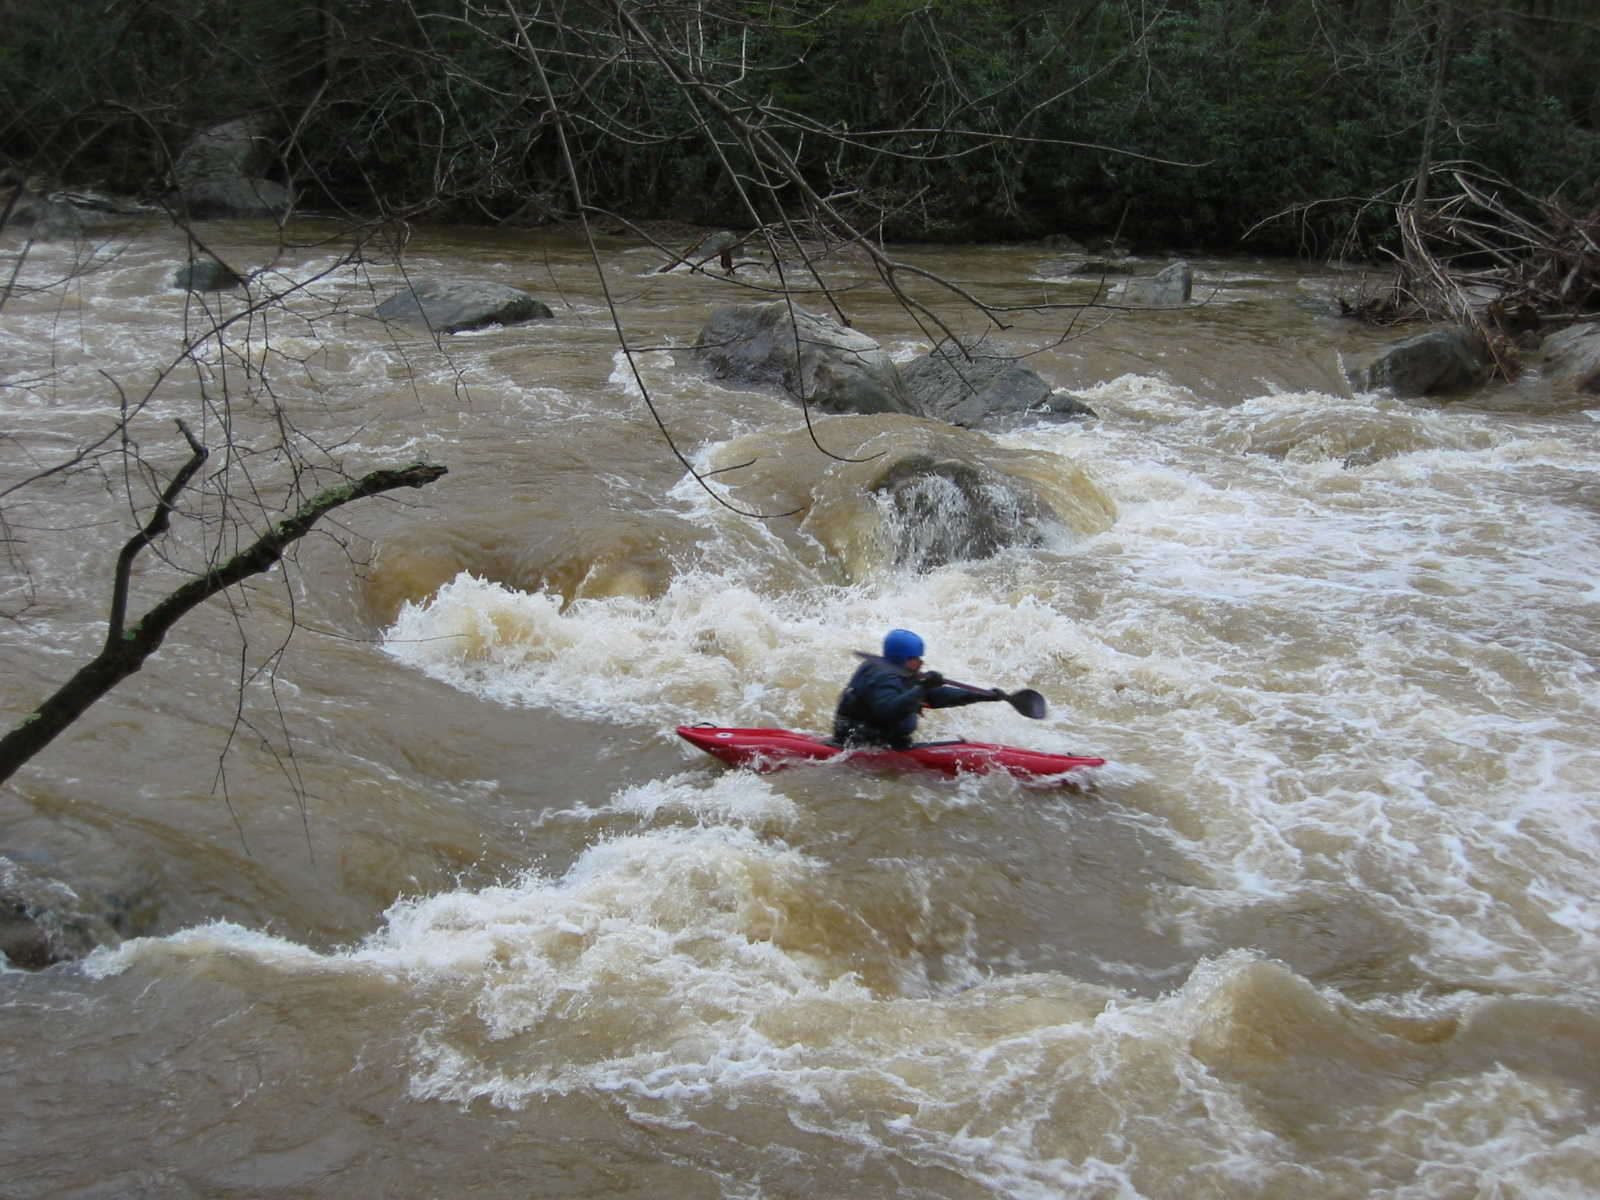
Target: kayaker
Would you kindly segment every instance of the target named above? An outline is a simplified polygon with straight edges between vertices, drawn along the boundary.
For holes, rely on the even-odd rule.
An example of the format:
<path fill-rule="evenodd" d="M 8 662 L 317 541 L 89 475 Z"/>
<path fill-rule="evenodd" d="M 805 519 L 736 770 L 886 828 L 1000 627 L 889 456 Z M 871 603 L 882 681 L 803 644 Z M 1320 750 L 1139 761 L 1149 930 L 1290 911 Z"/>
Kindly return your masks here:
<path fill-rule="evenodd" d="M 881 657 L 862 654 L 862 660 L 839 698 L 832 740 L 839 745 L 875 745 L 895 749 L 909 749 L 922 707 L 941 708 L 1006 699 L 1005 691 L 959 688 L 947 685 L 939 671 L 923 671 L 924 639 L 907 629 L 892 629 L 884 638 Z"/>

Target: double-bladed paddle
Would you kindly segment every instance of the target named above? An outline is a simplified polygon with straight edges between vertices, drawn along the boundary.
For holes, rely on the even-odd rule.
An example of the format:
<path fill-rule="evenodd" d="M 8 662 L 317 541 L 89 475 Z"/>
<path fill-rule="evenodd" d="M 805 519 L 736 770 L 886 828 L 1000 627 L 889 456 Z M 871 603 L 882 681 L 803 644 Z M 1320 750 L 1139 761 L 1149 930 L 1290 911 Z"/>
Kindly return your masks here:
<path fill-rule="evenodd" d="M 1019 714 L 1032 719 L 1043 719 L 1048 712 L 1044 697 L 1037 691 L 1030 689 L 1021 689 L 1013 692 L 1000 691 L 996 698 L 1006 700 Z M 985 688 L 944 678 L 943 685 L 978 694 L 993 696 L 997 689 Z M 877 655 L 855 650 L 856 656 L 863 659 L 887 664 L 905 670 L 903 666 Z"/>

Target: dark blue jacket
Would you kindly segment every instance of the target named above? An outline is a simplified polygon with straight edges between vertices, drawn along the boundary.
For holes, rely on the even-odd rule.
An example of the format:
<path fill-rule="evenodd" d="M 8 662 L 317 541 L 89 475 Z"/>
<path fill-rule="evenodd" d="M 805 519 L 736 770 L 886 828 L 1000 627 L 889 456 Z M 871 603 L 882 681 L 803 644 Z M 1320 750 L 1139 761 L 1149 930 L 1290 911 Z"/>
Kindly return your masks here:
<path fill-rule="evenodd" d="M 914 672 L 880 658 L 866 658 L 858 667 L 841 695 L 836 714 L 833 741 L 841 745 L 878 745 L 896 749 L 909 748 L 922 706 L 938 708 L 959 706 L 996 699 L 994 695 L 946 686 L 926 690 Z"/>

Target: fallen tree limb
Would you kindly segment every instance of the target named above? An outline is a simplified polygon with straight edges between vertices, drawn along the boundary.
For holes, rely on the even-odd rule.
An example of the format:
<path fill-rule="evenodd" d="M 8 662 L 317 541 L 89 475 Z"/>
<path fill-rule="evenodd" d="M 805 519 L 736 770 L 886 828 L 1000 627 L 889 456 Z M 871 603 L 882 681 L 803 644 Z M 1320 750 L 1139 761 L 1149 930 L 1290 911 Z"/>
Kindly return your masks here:
<path fill-rule="evenodd" d="M 1405 192 L 1394 208 L 1400 243 L 1394 281 L 1386 287 L 1366 288 L 1353 300 L 1339 299 L 1344 314 L 1378 325 L 1441 320 L 1470 326 L 1483 335 L 1501 378 L 1513 378 L 1519 369 L 1518 335 L 1565 324 L 1600 306 L 1600 210 L 1582 211 L 1556 197 L 1536 198 L 1466 162 L 1435 165 L 1429 187 Z"/>

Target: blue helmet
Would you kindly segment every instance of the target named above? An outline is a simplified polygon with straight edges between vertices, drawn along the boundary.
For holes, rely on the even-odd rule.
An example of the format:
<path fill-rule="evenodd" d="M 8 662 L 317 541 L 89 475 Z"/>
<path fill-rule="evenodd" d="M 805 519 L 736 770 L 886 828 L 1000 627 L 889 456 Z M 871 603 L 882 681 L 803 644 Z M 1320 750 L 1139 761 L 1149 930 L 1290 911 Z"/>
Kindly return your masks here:
<path fill-rule="evenodd" d="M 897 628 L 892 630 L 885 636 L 883 644 L 883 657 L 891 662 L 902 665 L 912 658 L 922 658 L 924 651 L 923 639 L 911 631 Z"/>

